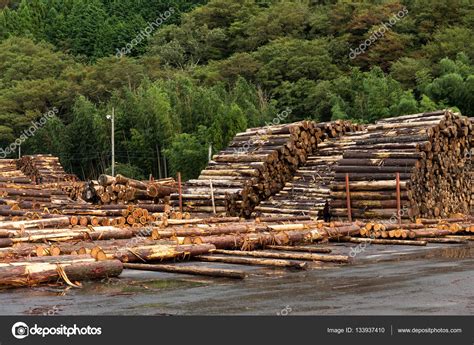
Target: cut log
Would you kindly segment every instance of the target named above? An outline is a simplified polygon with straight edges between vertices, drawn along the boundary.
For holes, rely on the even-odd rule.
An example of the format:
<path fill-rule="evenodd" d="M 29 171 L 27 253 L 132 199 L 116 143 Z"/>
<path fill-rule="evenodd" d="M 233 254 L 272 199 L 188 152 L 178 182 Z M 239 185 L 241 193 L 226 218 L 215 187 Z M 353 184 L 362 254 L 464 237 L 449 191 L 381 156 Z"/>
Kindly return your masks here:
<path fill-rule="evenodd" d="M 349 262 L 349 257 L 342 255 L 320 255 L 316 254 L 296 253 L 287 253 L 279 252 L 279 253 L 267 251 L 246 251 L 224 250 L 216 249 L 213 253 L 219 254 L 223 254 L 237 256 L 248 256 L 266 258 L 285 259 L 300 260 L 317 261 L 330 262 L 341 263 L 345 263 Z"/>
<path fill-rule="evenodd" d="M 274 250 L 293 251 L 301 252 L 316 253 L 331 253 L 332 251 L 331 249 L 327 248 L 322 248 L 306 246 L 283 246 L 273 245 L 269 245 L 264 248 L 266 248 Z"/>
<path fill-rule="evenodd" d="M 7 266 L 0 267 L 0 287 L 7 287 L 32 286 L 42 283 L 60 281 L 65 276 L 70 281 L 77 281 L 119 276 L 123 270 L 123 266 L 121 262 L 117 260 L 112 260 L 99 262 L 91 261 L 83 261 L 76 262 L 72 261 L 64 263 L 59 262 L 55 263 L 49 263 L 36 262 L 32 263 L 26 262 L 21 263 L 21 265 Z"/>
<path fill-rule="evenodd" d="M 218 277 L 230 278 L 237 279 L 243 279 L 246 277 L 246 273 L 244 271 L 225 269 L 214 268 L 197 266 L 181 266 L 177 265 L 155 264 L 147 264 L 125 263 L 124 268 L 130 269 L 152 271 L 167 272 L 172 273 L 185 274 Z"/>
<path fill-rule="evenodd" d="M 160 245 L 144 246 L 120 249 L 112 253 L 114 257 L 124 262 L 140 262 L 157 261 L 173 259 L 186 259 L 197 255 L 206 254 L 212 252 L 216 247 L 211 244 L 201 244 L 199 245 L 180 245 L 176 246 L 170 245 Z"/>
<path fill-rule="evenodd" d="M 338 239 L 334 239 L 334 241 L 348 242 L 357 243 L 378 244 L 383 245 L 406 245 L 421 246 L 425 246 L 427 243 L 427 241 L 417 240 L 405 240 L 383 239 L 373 239 L 367 238 L 347 237 L 343 237 Z"/>
<path fill-rule="evenodd" d="M 201 255 L 194 258 L 195 260 L 209 262 L 216 262 L 232 264 L 249 265 L 254 265 L 276 267 L 281 267 L 297 269 L 306 269 L 308 265 L 304 262 L 276 259 L 267 259 L 244 257 L 232 257 L 228 256 L 206 255 Z"/>

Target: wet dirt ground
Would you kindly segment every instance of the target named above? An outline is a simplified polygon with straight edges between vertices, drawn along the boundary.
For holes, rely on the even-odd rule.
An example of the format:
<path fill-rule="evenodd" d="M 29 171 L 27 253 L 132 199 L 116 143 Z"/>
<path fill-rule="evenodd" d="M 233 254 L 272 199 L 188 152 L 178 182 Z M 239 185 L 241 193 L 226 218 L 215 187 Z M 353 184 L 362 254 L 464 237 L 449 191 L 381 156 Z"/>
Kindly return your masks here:
<path fill-rule="evenodd" d="M 0 315 L 215 315 L 380 315 L 425 314 L 438 315 L 474 315 L 474 245 L 472 241 L 467 245 L 446 245 L 430 244 L 426 247 L 369 245 L 355 256 L 351 265 L 317 264 L 305 271 L 293 271 L 236 265 L 212 264 L 212 267 L 243 269 L 250 274 L 245 280 L 200 277 L 178 274 L 125 270 L 120 277 L 106 281 L 84 282 L 82 288 L 69 288 L 53 286 L 4 290 L 0 292 Z M 353 244 L 333 244 L 334 254 L 349 254 Z"/>

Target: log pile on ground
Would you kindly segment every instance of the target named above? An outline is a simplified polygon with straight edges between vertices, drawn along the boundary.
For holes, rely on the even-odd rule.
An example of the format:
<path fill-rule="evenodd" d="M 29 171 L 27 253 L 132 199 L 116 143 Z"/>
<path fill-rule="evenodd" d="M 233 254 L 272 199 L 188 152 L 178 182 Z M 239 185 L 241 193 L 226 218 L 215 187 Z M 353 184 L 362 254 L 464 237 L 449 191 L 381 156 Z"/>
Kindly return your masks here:
<path fill-rule="evenodd" d="M 24 184 L 31 183 L 31 179 L 24 174 L 21 170 L 17 168 L 16 164 L 16 160 L 8 159 L 0 159 L 0 183 L 9 183 Z"/>
<path fill-rule="evenodd" d="M 96 206 L 87 204 L 72 206 L 61 210 L 61 214 L 70 216 L 70 225 L 78 225 L 85 226 L 89 225 L 96 226 L 111 226 L 124 227 L 129 226 L 138 227 L 147 225 L 157 220 L 162 220 L 163 214 L 166 210 L 164 205 L 154 204 L 128 205 L 104 205 Z"/>
<path fill-rule="evenodd" d="M 302 269 L 308 268 L 308 263 L 325 264 L 343 264 L 351 262 L 350 255 L 332 253 L 329 241 L 360 243 L 368 241 L 373 244 L 426 245 L 431 242 L 462 243 L 471 238 L 474 231 L 474 218 L 457 218 L 441 220 L 421 219 L 416 223 L 404 223 L 401 227 L 389 223 L 331 222 L 315 221 L 306 216 L 293 217 L 262 217 L 257 220 L 245 220 L 234 217 L 211 217 L 204 219 L 182 219 L 178 220 L 152 219 L 145 225 L 141 220 L 147 213 L 135 214 L 138 209 L 128 205 L 125 212 L 134 219 L 133 224 L 140 224 L 132 227 L 70 225 L 70 216 L 59 215 L 58 217 L 24 221 L 0 221 L 0 287 L 30 286 L 45 283 L 63 283 L 78 287 L 78 281 L 118 276 L 124 266 L 130 269 L 147 269 L 161 271 L 222 277 L 245 278 L 245 272 L 212 267 L 212 263 L 248 265 L 267 267 Z M 175 261 L 200 261 L 200 266 L 181 266 Z M 171 263 L 162 267 L 156 262 L 169 261 Z M 77 204 L 76 211 L 78 218 L 81 206 Z M 104 204 L 101 211 L 108 210 Z"/>
<path fill-rule="evenodd" d="M 33 184 L 31 179 L 25 175 L 22 171 L 18 169 L 16 160 L 0 160 L 0 205 L 7 205 L 11 206 L 21 204 L 20 208 L 27 209 L 38 209 L 51 206 L 58 207 L 62 205 L 67 204 L 71 201 L 63 190 L 63 184 L 69 182 L 50 183 L 46 183 L 39 185 Z"/>
<path fill-rule="evenodd" d="M 76 176 L 66 173 L 60 163 L 59 158 L 48 154 L 40 154 L 36 155 L 32 155 L 24 156 L 17 160 L 16 161 L 17 168 L 19 169 L 32 180 L 36 183 L 48 183 L 66 181 L 73 181 L 78 180 Z"/>
<path fill-rule="evenodd" d="M 115 177 L 103 174 L 99 176 L 98 181 L 90 181 L 83 185 L 82 196 L 84 200 L 101 204 L 105 204 L 150 203 L 150 204 L 167 202 L 170 194 L 177 191 L 177 187 L 174 178 L 166 178 L 157 180 L 141 181 L 125 177 L 125 176 L 118 174 Z"/>
<path fill-rule="evenodd" d="M 86 192 L 89 182 L 77 181 L 71 181 L 67 182 L 61 183 L 61 187 L 63 191 L 67 194 L 70 199 L 75 201 L 82 202 L 86 202 L 84 195 Z M 92 199 L 87 201 L 92 202 Z"/>
<path fill-rule="evenodd" d="M 309 215 L 313 217 L 323 218 L 323 213 L 326 203 L 330 198 L 330 184 L 333 182 L 335 174 L 333 170 L 336 163 L 340 160 L 345 149 L 353 143 L 352 140 L 345 140 L 345 135 L 359 135 L 365 133 L 363 126 L 350 125 L 346 125 L 340 135 L 326 140 L 319 144 L 317 149 L 313 154 L 308 156 L 306 163 L 297 170 L 291 181 L 287 182 L 282 190 L 267 200 L 261 202 L 255 209 L 255 216 L 269 216 L 273 215 L 288 216 Z"/>
<path fill-rule="evenodd" d="M 0 197 L 3 201 L 0 204 L 21 204 L 20 208 L 31 209 L 37 209 L 45 207 L 60 207 L 63 205 L 68 205 L 71 201 L 60 185 L 54 183 L 41 185 L 27 184 L 16 184 L 0 183 Z"/>
<path fill-rule="evenodd" d="M 468 235 L 474 233 L 474 217 L 462 217 L 460 218 L 434 219 L 419 219 L 414 223 L 402 223 L 401 226 L 399 224 L 387 222 L 368 222 L 361 229 L 359 234 L 363 237 L 368 237 L 374 239 L 382 238 L 383 239 L 389 239 L 393 238 L 400 239 L 421 239 L 425 241 L 439 243 L 441 238 L 455 242 L 451 236 L 456 235 L 464 234 Z"/>
<path fill-rule="evenodd" d="M 183 210 L 195 214 L 213 214 L 249 217 L 260 201 L 266 199 L 281 190 L 286 182 L 290 180 L 298 167 L 306 162 L 308 155 L 312 154 L 323 140 L 337 136 L 352 126 L 349 122 L 339 121 L 327 123 L 317 123 L 310 121 L 302 121 L 295 123 L 249 129 L 245 132 L 237 134 L 227 148 L 217 154 L 197 179 L 188 181 L 183 188 Z M 179 198 L 178 194 L 172 194 L 172 206 L 179 207 Z"/>
<path fill-rule="evenodd" d="M 245 271 L 222 269 L 226 264 L 281 268 L 304 269 L 317 265 L 347 264 L 360 244 L 425 246 L 431 243 L 462 244 L 474 240 L 474 217 L 464 216 L 472 203 L 472 168 L 468 162 L 473 143 L 473 122 L 462 116 L 443 111 L 382 120 L 365 130 L 345 122 L 318 124 L 307 121 L 261 129 L 252 129 L 236 136 L 228 148 L 219 153 L 198 178 L 183 187 L 184 212 L 170 212 L 168 204 L 157 203 L 173 193 L 173 206 L 180 204 L 174 180 L 138 181 L 118 175 L 114 177 L 102 175 L 97 183 L 76 184 L 66 181 L 32 184 L 13 160 L 0 160 L 0 287 L 30 286 L 45 283 L 62 283 L 79 287 L 82 280 L 116 277 L 125 268 L 244 279 Z M 333 215 L 346 216 L 346 173 L 350 178 L 350 198 L 354 217 L 377 219 L 351 222 L 314 220 L 330 195 Z M 403 222 L 378 220 L 396 214 L 397 203 L 394 177 L 400 172 Z M 26 169 L 35 180 L 60 178 L 59 172 L 39 164 L 37 170 Z M 75 201 L 53 202 L 56 197 L 63 198 L 65 191 L 88 200 L 95 198 L 100 205 Z M 234 216 L 249 216 L 255 210 L 259 217 L 250 220 Z M 203 218 L 191 218 L 188 212 L 205 214 Z M 194 266 L 183 266 L 189 259 L 195 262 Z M 418 216 L 414 223 L 404 218 Z M 294 180 L 285 185 L 296 171 Z M 273 194 L 273 198 L 256 206 Z"/>
<path fill-rule="evenodd" d="M 468 214 L 471 197 L 472 179 L 466 166 L 472 141 L 473 125 L 468 118 L 446 110 L 433 112 L 403 116 L 381 120 L 375 124 L 368 126 L 368 133 L 343 139 L 352 141 L 335 167 L 335 180 L 331 185 L 331 213 L 336 216 L 347 217 L 345 173 L 349 174 L 352 216 L 356 218 L 389 218 L 397 215 L 396 183 L 396 173 L 400 173 L 401 205 L 401 216 L 407 218 L 420 217 L 446 217 L 456 213 Z"/>

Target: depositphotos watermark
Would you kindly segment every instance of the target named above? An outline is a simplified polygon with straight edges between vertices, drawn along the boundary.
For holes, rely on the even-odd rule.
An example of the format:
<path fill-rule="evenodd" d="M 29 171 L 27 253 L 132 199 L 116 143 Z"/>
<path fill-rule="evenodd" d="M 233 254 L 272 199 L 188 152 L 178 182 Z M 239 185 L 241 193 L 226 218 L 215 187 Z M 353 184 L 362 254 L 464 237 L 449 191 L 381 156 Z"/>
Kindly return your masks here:
<path fill-rule="evenodd" d="M 119 58 L 131 53 L 132 49 L 143 41 L 147 38 L 149 38 L 153 31 L 162 25 L 171 15 L 175 13 L 175 8 L 171 7 L 166 11 L 164 13 L 160 13 L 158 17 L 153 21 L 147 23 L 148 25 L 143 29 L 128 43 L 120 49 L 116 48 L 117 54 L 116 52 L 116 57 Z"/>
<path fill-rule="evenodd" d="M 102 333 L 102 327 L 94 327 L 88 326 L 80 327 L 75 324 L 73 326 L 69 326 L 61 325 L 57 327 L 41 327 L 36 324 L 32 327 L 29 327 L 26 323 L 22 322 L 18 322 L 13 325 L 11 330 L 13 336 L 17 339 L 23 339 L 29 336 L 39 336 L 43 337 L 50 336 L 64 336 L 68 337 L 75 336 L 100 336 Z"/>
<path fill-rule="evenodd" d="M 28 129 L 24 130 L 17 139 L 5 148 L 0 148 L 0 158 L 5 158 L 11 153 L 16 151 L 17 147 L 23 143 L 29 138 L 34 136 L 36 131 L 41 128 L 46 124 L 48 120 L 52 118 L 58 113 L 58 109 L 54 106 L 51 110 L 44 114 L 36 121 L 31 121 L 31 125 Z"/>
<path fill-rule="evenodd" d="M 349 57 L 351 60 L 355 59 L 358 55 L 362 54 L 375 42 L 379 39 L 385 36 L 385 33 L 391 29 L 397 22 L 404 18 L 408 14 L 408 10 L 405 6 L 404 8 L 390 18 L 388 22 L 383 23 L 375 30 L 373 32 L 370 37 L 360 44 L 358 48 L 350 49 Z"/>
<path fill-rule="evenodd" d="M 278 316 L 287 316 L 294 310 L 288 305 L 284 308 L 283 308 L 278 312 L 277 313 Z"/>

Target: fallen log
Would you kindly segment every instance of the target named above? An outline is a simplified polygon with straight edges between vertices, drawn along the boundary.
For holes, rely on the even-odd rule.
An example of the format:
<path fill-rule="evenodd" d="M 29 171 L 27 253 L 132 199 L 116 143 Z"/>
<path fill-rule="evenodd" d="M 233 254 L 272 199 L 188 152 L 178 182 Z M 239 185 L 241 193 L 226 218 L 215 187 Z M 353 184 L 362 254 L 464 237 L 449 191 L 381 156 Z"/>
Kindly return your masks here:
<path fill-rule="evenodd" d="M 420 246 L 424 246 L 428 243 L 426 241 L 410 240 L 404 240 L 382 239 L 360 238 L 356 237 L 343 237 L 338 239 L 334 239 L 334 241 L 357 243 L 377 244 L 386 245 L 407 245 Z"/>
<path fill-rule="evenodd" d="M 415 237 L 438 237 L 443 236 L 450 235 L 453 233 L 449 230 L 440 230 L 436 228 L 428 228 L 426 229 L 414 229 L 410 231 L 411 233 L 415 234 Z"/>
<path fill-rule="evenodd" d="M 6 287 L 34 286 L 42 283 L 58 281 L 66 279 L 72 282 L 77 281 L 106 278 L 119 276 L 123 270 L 123 266 L 121 262 L 117 260 L 112 260 L 99 262 L 93 261 L 84 261 L 74 262 L 74 261 L 63 263 L 60 261 L 56 263 L 26 262 L 21 265 L 10 266 L 4 267 L 0 267 L 0 287 Z"/>
<path fill-rule="evenodd" d="M 324 255 L 301 253 L 277 253 L 266 251 L 245 251 L 225 250 L 217 249 L 213 252 L 217 254 L 222 254 L 238 256 L 248 256 L 265 258 L 286 259 L 298 260 L 319 261 L 327 262 L 344 263 L 349 263 L 349 257 L 342 255 Z"/>
<path fill-rule="evenodd" d="M 427 237 L 425 238 L 421 237 L 420 237 L 415 240 L 424 241 L 425 241 L 429 243 L 438 243 L 457 244 L 464 244 L 468 243 L 468 240 L 464 239 L 456 238 L 433 238 Z"/>
<path fill-rule="evenodd" d="M 332 251 L 331 249 L 327 248 L 321 248 L 306 246 L 285 246 L 271 245 L 267 245 L 269 246 L 265 246 L 265 248 L 276 250 L 291 251 L 305 252 L 312 253 L 331 253 Z"/>
<path fill-rule="evenodd" d="M 474 241 L 474 235 L 447 235 L 449 236 L 445 236 L 445 238 L 452 239 L 459 239 L 463 240 Z"/>
<path fill-rule="evenodd" d="M 220 277 L 238 279 L 243 279 L 246 277 L 246 273 L 242 271 L 236 270 L 214 268 L 195 266 L 181 266 L 177 265 L 155 264 L 144 264 L 128 263 L 124 263 L 124 268 L 129 269 L 152 271 L 166 272 L 173 273 L 183 274 L 198 275 L 216 277 Z"/>
<path fill-rule="evenodd" d="M 212 262 L 216 262 L 232 264 L 250 265 L 254 265 L 276 267 L 281 267 L 297 269 L 306 269 L 308 265 L 304 262 L 276 259 L 267 259 L 244 257 L 216 256 L 217 255 L 201 255 L 196 257 L 193 259 L 199 261 Z"/>
<path fill-rule="evenodd" d="M 70 221 L 68 217 L 61 217 L 57 218 L 39 219 L 35 220 L 15 221 L 10 221 L 2 222 L 1 225 L 2 229 L 27 229 L 40 227 L 41 228 L 51 227 L 66 226 L 70 225 Z"/>
<path fill-rule="evenodd" d="M 137 262 L 141 261 L 143 262 L 174 259 L 184 259 L 203 254 L 210 253 L 217 248 L 211 244 L 202 244 L 200 245 L 161 245 L 143 246 L 128 248 L 122 248 L 112 253 L 114 258 L 118 259 L 123 262 Z"/>
<path fill-rule="evenodd" d="M 88 239 L 93 240 L 122 239 L 131 238 L 135 235 L 131 230 L 115 228 L 107 231 L 104 230 L 100 231 L 72 231 L 56 232 L 43 234 L 33 235 L 26 237 L 4 238 L 0 238 L 0 247 L 7 247 L 13 245 L 14 243 L 31 242 L 43 242 L 48 240 L 57 242 L 75 240 L 84 240 Z"/>

